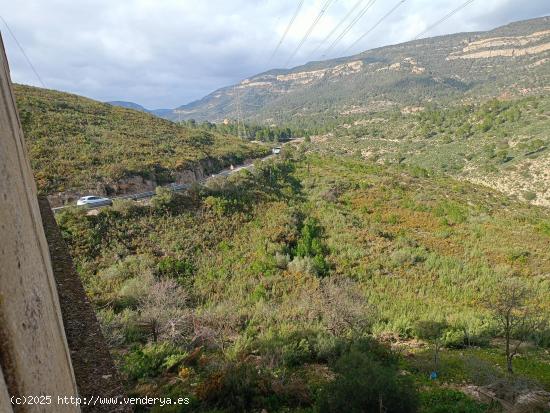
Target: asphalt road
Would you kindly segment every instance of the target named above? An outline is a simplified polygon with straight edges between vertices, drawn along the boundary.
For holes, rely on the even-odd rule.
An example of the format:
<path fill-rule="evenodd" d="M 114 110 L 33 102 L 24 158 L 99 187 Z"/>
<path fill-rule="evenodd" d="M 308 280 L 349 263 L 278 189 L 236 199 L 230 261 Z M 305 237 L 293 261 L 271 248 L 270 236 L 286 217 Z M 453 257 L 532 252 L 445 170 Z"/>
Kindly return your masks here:
<path fill-rule="evenodd" d="M 229 176 L 243 170 L 252 170 L 254 167 L 254 162 L 249 164 L 241 165 L 233 168 L 233 169 L 228 168 L 197 182 L 198 184 L 205 183 L 211 179 L 218 177 Z M 150 198 L 155 195 L 155 191 L 145 192 L 125 195 L 109 198 L 113 200 L 119 199 L 128 199 L 137 200 Z M 191 188 L 191 184 L 176 184 L 175 183 L 165 186 L 177 192 Z M 52 208 L 53 212 L 58 212 L 68 207 L 76 205 L 75 204 L 71 204 L 60 207 Z M 265 161 L 271 159 L 277 155 L 272 154 L 260 159 L 260 161 Z M 101 208 L 108 205 L 96 206 L 89 208 L 91 210 Z"/>

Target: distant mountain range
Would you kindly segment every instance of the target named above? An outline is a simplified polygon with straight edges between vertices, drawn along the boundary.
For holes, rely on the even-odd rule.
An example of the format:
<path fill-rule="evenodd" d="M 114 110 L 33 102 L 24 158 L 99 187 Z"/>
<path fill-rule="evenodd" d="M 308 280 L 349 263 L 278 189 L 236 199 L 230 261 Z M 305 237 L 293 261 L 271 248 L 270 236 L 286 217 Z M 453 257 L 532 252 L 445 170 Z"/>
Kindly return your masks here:
<path fill-rule="evenodd" d="M 169 119 L 174 109 L 158 109 L 150 110 L 136 103 L 128 101 L 109 101 L 105 103 L 115 106 L 136 110 L 147 113 L 153 114 L 157 116 Z"/>
<path fill-rule="evenodd" d="M 149 113 L 150 111 L 142 106 L 136 103 L 127 101 L 108 101 L 110 102 L 105 102 L 111 105 L 120 107 L 132 109 L 140 111 Z"/>
<path fill-rule="evenodd" d="M 184 119 L 207 120 L 216 122 L 237 117 L 237 108 L 240 107 L 240 115 L 247 120 L 273 124 L 317 117 L 374 112 L 391 108 L 421 105 L 432 102 L 476 100 L 482 97 L 498 96 L 503 93 L 515 95 L 537 94 L 550 86 L 550 17 L 544 17 L 509 24 L 487 32 L 463 33 L 418 40 L 371 50 L 349 57 L 313 62 L 291 69 L 275 69 L 246 79 L 237 84 L 219 89 L 201 99 L 172 110 L 158 110 L 149 112 L 168 119 Z M 141 106 L 126 102 L 109 102 L 121 105 L 134 105 L 140 110 L 144 110 Z"/>

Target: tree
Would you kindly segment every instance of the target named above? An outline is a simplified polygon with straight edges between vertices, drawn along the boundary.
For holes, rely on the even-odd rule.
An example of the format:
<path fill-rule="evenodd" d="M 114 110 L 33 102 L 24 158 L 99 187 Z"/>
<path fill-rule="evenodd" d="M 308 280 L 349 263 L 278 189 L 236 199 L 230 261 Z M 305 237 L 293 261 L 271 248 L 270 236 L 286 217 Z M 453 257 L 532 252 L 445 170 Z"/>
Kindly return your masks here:
<path fill-rule="evenodd" d="M 505 340 L 505 348 L 507 367 L 507 371 L 513 375 L 513 359 L 517 355 L 520 345 L 533 333 L 541 327 L 542 323 L 536 304 L 529 303 L 529 298 L 533 296 L 533 292 L 517 279 L 510 279 L 503 283 L 497 291 L 492 296 L 487 299 L 487 304 L 500 328 Z"/>
<path fill-rule="evenodd" d="M 229 344 L 237 337 L 239 329 L 243 327 L 244 320 L 239 313 L 235 311 L 235 306 L 228 303 L 223 303 L 195 315 L 193 320 L 194 338 L 191 342 L 208 344 L 217 346 L 223 352 L 225 352 Z"/>
<path fill-rule="evenodd" d="M 415 329 L 418 338 L 428 341 L 432 344 L 433 348 L 433 352 L 434 370 L 437 372 L 439 364 L 439 355 L 440 351 L 444 344 L 444 333 L 448 326 L 445 322 L 433 321 L 420 321 L 416 323 Z"/>
<path fill-rule="evenodd" d="M 160 339 L 166 339 L 177 341 L 190 327 L 190 318 L 186 306 L 188 300 L 188 296 L 175 280 L 170 279 L 166 279 L 155 283 L 151 286 L 148 293 L 140 300 L 141 308 L 140 316 L 142 323 L 150 332 L 153 342 L 157 342 Z"/>
<path fill-rule="evenodd" d="M 418 398 L 415 386 L 410 378 L 399 375 L 397 363 L 386 356 L 381 354 L 380 349 L 375 353 L 361 351 L 357 349 L 351 349 L 351 351 L 342 355 L 332 367 L 336 374 L 335 379 L 326 384 L 319 393 L 316 407 L 316 411 L 323 413 L 347 412 L 362 413 L 386 412 L 391 413 L 412 413 L 417 411 L 418 403 Z"/>

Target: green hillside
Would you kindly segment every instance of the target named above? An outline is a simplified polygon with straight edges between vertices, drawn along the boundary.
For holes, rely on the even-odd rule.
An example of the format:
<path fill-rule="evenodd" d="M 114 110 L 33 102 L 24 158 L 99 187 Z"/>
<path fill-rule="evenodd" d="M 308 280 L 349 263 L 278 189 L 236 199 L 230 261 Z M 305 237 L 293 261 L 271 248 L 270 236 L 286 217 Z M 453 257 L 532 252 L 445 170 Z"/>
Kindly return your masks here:
<path fill-rule="evenodd" d="M 456 390 L 467 385 L 485 385 L 506 379 L 502 332 L 488 303 L 513 281 L 530 292 L 529 303 L 539 317 L 548 319 L 550 215 L 547 210 L 507 199 L 499 193 L 437 174 L 429 176 L 417 168 L 377 165 L 344 157 L 319 156 L 303 145 L 297 152 L 284 154 L 285 160 L 259 165 L 254 171 L 211 182 L 206 188 L 182 196 L 161 191 L 147 207 L 124 201 L 91 217 L 78 210 L 62 212 L 58 220 L 132 396 L 183 394 L 191 398 L 193 412 L 279 411 L 314 412 L 377 411 L 381 401 L 393 412 L 497 412 L 496 406 L 480 405 Z M 550 345 L 548 331 L 542 327 L 530 336 L 531 343 L 514 362 L 516 373 L 506 385 L 550 390 L 550 361 L 544 349 Z M 422 341 L 426 325 L 439 325 L 441 350 L 438 381 L 426 379 L 434 368 L 431 340 Z"/>
<path fill-rule="evenodd" d="M 349 57 L 311 63 L 291 69 L 278 69 L 254 76 L 235 85 L 220 89 L 198 101 L 183 106 L 168 116 L 174 119 L 181 115 L 185 119 L 219 121 L 225 118 L 236 118 L 238 105 L 250 121 L 279 124 L 291 122 L 303 126 L 313 118 L 325 118 L 350 111 L 366 113 L 384 110 L 389 107 L 422 106 L 429 102 L 449 103 L 458 100 L 473 101 L 498 96 L 502 93 L 517 95 L 543 92 L 550 81 L 550 17 L 544 17 L 510 24 L 488 32 L 458 34 L 425 39 L 371 50 Z"/>
<path fill-rule="evenodd" d="M 174 173 L 195 167 L 201 162 L 209 161 L 211 170 L 267 153 L 266 148 L 245 142 L 232 136 L 190 129 L 142 112 L 113 106 L 75 95 L 15 84 L 16 99 L 32 165 L 39 190 L 45 194 L 105 187 L 134 176 L 141 176 L 159 183 L 172 181 Z"/>
<path fill-rule="evenodd" d="M 355 157 L 381 164 L 404 164 L 446 174 L 498 189 L 503 192 L 540 205 L 550 206 L 550 137 L 548 133 L 550 126 L 550 99 L 546 94 L 527 98 L 491 100 L 474 104 L 457 104 L 451 107 L 431 105 L 418 112 L 387 111 L 369 115 L 353 114 L 338 117 L 318 128 L 318 134 L 312 138 L 318 152 Z"/>

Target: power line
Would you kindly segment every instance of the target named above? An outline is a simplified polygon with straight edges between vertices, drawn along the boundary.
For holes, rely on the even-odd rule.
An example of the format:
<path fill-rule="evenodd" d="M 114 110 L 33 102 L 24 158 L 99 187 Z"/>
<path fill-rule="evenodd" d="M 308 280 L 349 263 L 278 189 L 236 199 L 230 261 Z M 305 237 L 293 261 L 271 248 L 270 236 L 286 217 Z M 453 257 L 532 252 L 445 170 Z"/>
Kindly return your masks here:
<path fill-rule="evenodd" d="M 397 10 L 406 0 L 401 0 L 387 13 L 372 27 L 366 32 L 362 35 L 344 51 L 344 55 L 345 54 L 363 39 L 369 34 L 377 27 L 387 18 Z"/>
<path fill-rule="evenodd" d="M 310 55 L 314 55 L 332 36 L 342 25 L 355 11 L 365 0 L 358 0 L 356 4 L 350 10 L 345 16 L 332 30 L 324 39 L 315 49 Z"/>
<path fill-rule="evenodd" d="M 235 103 L 236 103 L 237 126 L 237 135 L 239 139 L 241 137 L 240 130 L 240 94 L 238 90 L 237 89 L 237 85 L 235 85 L 234 88 L 234 93 L 236 93 L 237 99 Z"/>
<path fill-rule="evenodd" d="M 242 108 L 241 95 L 239 90 L 238 95 L 238 102 L 239 114 L 241 121 L 243 132 L 243 140 L 246 140 L 247 138 L 247 132 L 244 120 L 244 116 L 242 110 Z"/>
<path fill-rule="evenodd" d="M 330 53 L 333 49 L 343 38 L 367 12 L 374 4 L 377 0 L 370 0 L 365 6 L 359 13 L 348 25 L 324 52 L 323 57 Z"/>
<path fill-rule="evenodd" d="M 321 10 L 316 18 L 296 48 L 287 60 L 285 65 L 286 67 L 298 52 L 309 37 L 311 33 L 325 13 L 328 8 L 334 0 L 327 0 L 324 4 Z"/>
<path fill-rule="evenodd" d="M 11 36 L 14 40 L 19 49 L 37 78 L 42 87 L 46 88 L 45 84 L 35 68 L 21 45 L 17 39 L 15 35 L 6 21 L 1 15 L 0 18 L 6 27 Z"/>
<path fill-rule="evenodd" d="M 422 36 L 427 33 L 440 24 L 447 20 L 454 15 L 467 6 L 475 1 L 476 0 L 467 0 L 467 1 L 457 8 L 452 11 L 442 18 L 414 37 L 414 41 L 418 39 Z"/>
<path fill-rule="evenodd" d="M 246 140 L 248 135 L 241 108 L 241 97 L 240 90 L 239 86 L 235 85 L 233 89 L 237 97 L 235 107 L 236 105 L 237 125 L 237 134 L 238 138 L 241 138 L 241 125 L 242 127 L 242 140 Z"/>
<path fill-rule="evenodd" d="M 272 53 L 268 63 L 269 64 L 278 51 L 280 47 L 284 41 L 293 24 L 301 9 L 303 5 L 304 1 L 305 0 L 300 0 L 298 5 L 292 17 L 283 34 L 276 47 Z"/>

